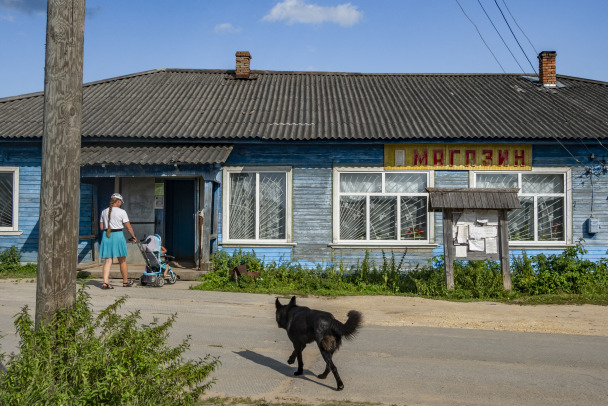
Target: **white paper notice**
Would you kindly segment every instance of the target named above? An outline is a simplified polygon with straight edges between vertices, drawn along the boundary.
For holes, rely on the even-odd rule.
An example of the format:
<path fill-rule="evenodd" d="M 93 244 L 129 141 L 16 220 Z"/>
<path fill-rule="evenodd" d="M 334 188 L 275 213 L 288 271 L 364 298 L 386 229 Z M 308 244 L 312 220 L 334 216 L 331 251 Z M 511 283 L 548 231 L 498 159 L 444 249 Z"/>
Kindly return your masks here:
<path fill-rule="evenodd" d="M 494 238 L 498 236 L 498 228 L 494 226 L 488 226 L 482 228 L 483 232 L 483 236 L 486 238 Z"/>
<path fill-rule="evenodd" d="M 497 238 L 488 238 L 484 241 L 486 241 L 486 253 L 490 254 L 494 254 L 498 253 Z"/>
<path fill-rule="evenodd" d="M 467 255 L 467 246 L 465 245 L 459 245 L 455 246 L 455 257 L 460 258 L 466 257 Z"/>
<path fill-rule="evenodd" d="M 462 244 L 466 244 L 468 240 L 468 226 L 466 225 L 457 225 L 457 243 Z"/>
<path fill-rule="evenodd" d="M 458 223 L 475 223 L 477 218 L 477 213 L 473 211 L 464 211 L 460 217 L 458 221 Z"/>
<path fill-rule="evenodd" d="M 471 240 L 480 240 L 485 237 L 484 236 L 484 232 L 483 227 L 475 226 L 471 225 L 469 228 L 469 235 Z"/>
<path fill-rule="evenodd" d="M 494 210 L 481 210 L 477 212 L 477 217 L 476 221 L 481 224 L 498 226 L 498 212 Z"/>
<path fill-rule="evenodd" d="M 403 150 L 395 150 L 395 166 L 405 166 L 405 151 Z"/>
<path fill-rule="evenodd" d="M 469 240 L 469 250 L 471 251 L 482 252 L 486 249 L 485 248 L 484 240 Z"/>

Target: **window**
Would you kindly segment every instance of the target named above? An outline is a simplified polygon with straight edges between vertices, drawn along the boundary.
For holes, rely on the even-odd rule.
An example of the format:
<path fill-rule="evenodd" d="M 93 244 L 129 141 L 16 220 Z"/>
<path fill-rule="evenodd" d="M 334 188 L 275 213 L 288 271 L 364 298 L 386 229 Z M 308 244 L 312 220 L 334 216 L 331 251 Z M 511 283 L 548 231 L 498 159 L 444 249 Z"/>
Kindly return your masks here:
<path fill-rule="evenodd" d="M 0 233 L 5 232 L 14 232 L 18 231 L 18 200 L 19 192 L 18 188 L 19 184 L 19 168 L 13 167 L 0 167 Z"/>
<path fill-rule="evenodd" d="M 266 242 L 271 243 L 290 242 L 291 236 L 291 168 L 225 168 L 223 185 L 224 189 L 224 220 L 223 224 L 224 242 Z"/>
<path fill-rule="evenodd" d="M 429 186 L 430 172 L 385 172 L 381 170 L 367 170 L 339 168 L 334 171 L 334 186 L 337 193 L 334 193 L 334 242 L 363 243 L 428 243 L 430 230 L 428 209 L 428 194 L 425 188 Z"/>
<path fill-rule="evenodd" d="M 565 243 L 568 239 L 569 222 L 568 217 L 568 203 L 569 199 L 567 195 L 569 173 L 565 170 L 556 170 L 538 169 L 530 172 L 512 173 L 475 173 L 475 187 L 482 188 L 520 188 L 519 197 L 522 208 L 508 212 L 509 230 L 509 242 Z"/>

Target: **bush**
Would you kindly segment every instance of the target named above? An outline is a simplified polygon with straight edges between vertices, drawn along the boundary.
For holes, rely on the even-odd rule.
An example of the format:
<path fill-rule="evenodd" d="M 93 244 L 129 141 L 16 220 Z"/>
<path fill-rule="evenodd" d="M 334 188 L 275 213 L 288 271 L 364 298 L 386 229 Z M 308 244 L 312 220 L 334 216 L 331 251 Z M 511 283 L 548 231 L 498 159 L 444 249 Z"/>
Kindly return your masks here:
<path fill-rule="evenodd" d="M 426 266 L 404 269 L 405 253 L 398 259 L 393 253 L 389 256 L 383 252 L 381 265 L 377 267 L 367 251 L 361 263 L 347 269 L 340 263 L 308 270 L 297 263 L 265 264 L 252 253 L 245 253 L 239 250 L 230 255 L 222 251 L 212 257 L 215 272 L 203 275 L 202 283 L 194 289 L 254 292 L 280 294 L 352 295 L 363 294 L 410 294 L 435 298 L 462 299 L 466 300 L 509 299 L 524 296 L 529 297 L 541 295 L 578 295 L 579 302 L 605 303 L 608 295 L 608 258 L 595 262 L 582 258 L 587 252 L 580 242 L 575 246 L 569 247 L 559 254 L 548 255 L 542 254 L 530 257 L 524 252 L 521 257 L 513 257 L 511 261 L 512 292 L 504 291 L 500 261 L 454 261 L 454 290 L 446 289 L 444 260 L 442 256 L 433 258 Z M 245 263 L 249 269 L 260 272 L 260 278 L 255 279 L 244 276 L 235 281 L 229 275 L 229 269 Z"/>
<path fill-rule="evenodd" d="M 35 329 L 26 306 L 16 317 L 15 325 L 20 338 L 19 353 L 10 355 L 6 364 L 7 371 L 0 375 L 0 404 L 5 405 L 167 405 L 196 404 L 201 394 L 212 385 L 213 381 L 207 381 L 208 375 L 220 365 L 218 359 L 207 356 L 203 359 L 185 361 L 182 356 L 189 347 L 190 336 L 175 348 L 167 345 L 168 333 L 176 318 L 175 314 L 162 324 L 155 319 L 150 325 L 137 326 L 141 317 L 139 311 L 120 316 L 117 311 L 125 301 L 124 296 L 95 316 L 91 309 L 90 297 L 84 285 L 79 289 L 74 306 L 69 309 L 59 311 L 48 325 L 42 325 Z M 0 362 L 7 358 L 5 354 L 0 354 Z"/>
<path fill-rule="evenodd" d="M 9 247 L 11 248 L 6 249 L 2 252 L 0 252 L 0 276 L 25 277 L 31 277 L 36 275 L 37 268 L 36 264 L 29 263 L 25 265 L 21 265 L 21 251 L 14 246 Z"/>
<path fill-rule="evenodd" d="M 529 258 L 525 252 L 522 257 L 513 259 L 512 270 L 514 288 L 522 294 L 531 295 L 556 294 L 575 294 L 579 295 L 604 294 L 608 292 L 608 265 L 605 259 L 595 262 L 582 258 L 587 252 L 580 241 L 577 245 L 567 248 L 559 254 L 546 255 L 542 253 Z"/>

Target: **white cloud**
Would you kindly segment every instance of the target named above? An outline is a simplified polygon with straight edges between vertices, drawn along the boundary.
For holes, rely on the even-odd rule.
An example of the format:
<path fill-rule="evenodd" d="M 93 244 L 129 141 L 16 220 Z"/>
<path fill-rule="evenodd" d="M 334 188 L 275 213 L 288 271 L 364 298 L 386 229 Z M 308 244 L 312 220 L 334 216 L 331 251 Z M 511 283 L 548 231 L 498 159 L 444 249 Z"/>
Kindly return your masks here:
<path fill-rule="evenodd" d="M 242 31 L 241 27 L 236 27 L 234 26 L 230 23 L 221 23 L 223 24 L 219 24 L 214 27 L 214 32 L 217 33 L 238 33 Z"/>
<path fill-rule="evenodd" d="M 288 24 L 298 23 L 317 24 L 328 22 L 336 23 L 344 27 L 353 25 L 357 23 L 362 19 L 363 13 L 350 3 L 342 4 L 332 7 L 320 6 L 316 4 L 309 4 L 304 0 L 284 0 L 275 5 L 266 16 L 263 17 L 263 21 L 284 21 Z"/>
<path fill-rule="evenodd" d="M 10 15 L 0 15 L 0 20 L 11 22 L 13 22 L 15 21 L 14 16 Z"/>

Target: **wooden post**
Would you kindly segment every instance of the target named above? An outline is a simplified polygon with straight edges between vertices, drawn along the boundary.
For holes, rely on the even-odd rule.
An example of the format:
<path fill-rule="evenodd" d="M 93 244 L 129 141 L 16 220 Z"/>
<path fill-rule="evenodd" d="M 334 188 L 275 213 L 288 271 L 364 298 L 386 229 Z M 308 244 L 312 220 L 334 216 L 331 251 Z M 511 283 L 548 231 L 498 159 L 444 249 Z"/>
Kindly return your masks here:
<path fill-rule="evenodd" d="M 443 230 L 444 252 L 445 276 L 447 288 L 449 290 L 454 290 L 454 265 L 455 249 L 453 245 L 453 210 L 447 209 L 442 212 L 443 220 Z"/>
<path fill-rule="evenodd" d="M 82 79 L 84 32 L 85 0 L 48 0 L 44 97 L 44 122 L 43 127 L 41 190 L 38 264 L 36 302 L 36 326 L 48 322 L 58 310 L 73 305 L 75 297 L 78 237 L 82 97 Z"/>
<path fill-rule="evenodd" d="M 210 258 L 212 223 L 213 219 L 212 218 L 213 189 L 213 182 L 205 180 L 204 187 L 203 217 L 202 254 L 202 262 L 209 262 Z M 203 265 L 201 262 L 201 270 Z"/>
<path fill-rule="evenodd" d="M 510 291 L 511 289 L 510 267 L 508 231 L 507 210 L 500 210 L 499 213 L 499 252 L 501 264 L 501 268 L 503 280 L 503 286 L 505 290 Z"/>

